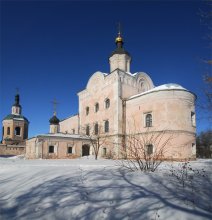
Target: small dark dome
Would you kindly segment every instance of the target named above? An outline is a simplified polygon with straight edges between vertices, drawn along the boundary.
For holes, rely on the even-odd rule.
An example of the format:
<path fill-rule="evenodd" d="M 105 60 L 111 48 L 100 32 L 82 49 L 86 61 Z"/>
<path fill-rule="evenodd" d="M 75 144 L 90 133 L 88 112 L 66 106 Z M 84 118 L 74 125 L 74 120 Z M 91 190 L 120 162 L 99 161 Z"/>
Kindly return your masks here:
<path fill-rule="evenodd" d="M 51 117 L 49 121 L 50 123 L 51 124 L 58 125 L 60 121 L 56 116 L 55 114 L 52 118 Z"/>

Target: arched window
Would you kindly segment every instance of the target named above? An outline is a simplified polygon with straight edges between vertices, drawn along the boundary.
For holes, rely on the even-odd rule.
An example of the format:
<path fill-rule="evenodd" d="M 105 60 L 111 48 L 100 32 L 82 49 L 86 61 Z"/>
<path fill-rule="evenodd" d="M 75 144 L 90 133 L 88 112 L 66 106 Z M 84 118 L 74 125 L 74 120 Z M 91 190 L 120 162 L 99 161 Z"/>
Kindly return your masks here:
<path fill-rule="evenodd" d="M 150 144 L 148 145 L 147 146 L 147 155 L 149 155 L 153 154 L 153 146 L 154 145 Z"/>
<path fill-rule="evenodd" d="M 95 136 L 96 135 L 97 135 L 99 131 L 98 130 L 98 123 L 96 123 L 94 127 Z"/>
<path fill-rule="evenodd" d="M 49 146 L 49 153 L 54 153 L 54 146 L 50 145 L 52 146 Z"/>
<path fill-rule="evenodd" d="M 15 130 L 15 135 L 19 135 L 20 137 L 20 129 L 21 131 L 20 127 L 16 127 Z"/>
<path fill-rule="evenodd" d="M 110 99 L 107 98 L 105 101 L 105 107 L 107 110 L 110 106 Z"/>
<path fill-rule="evenodd" d="M 89 113 L 89 107 L 86 107 L 86 115 L 90 114 Z"/>
<path fill-rule="evenodd" d="M 110 121 L 106 120 L 104 126 L 104 128 L 105 132 L 109 132 L 109 122 Z"/>
<path fill-rule="evenodd" d="M 10 127 L 7 127 L 7 135 L 10 135 Z"/>
<path fill-rule="evenodd" d="M 145 123 L 146 127 L 152 127 L 152 115 L 151 114 L 147 114 L 145 118 Z"/>
<path fill-rule="evenodd" d="M 88 124 L 86 127 L 86 135 L 88 135 L 89 137 L 90 133 L 90 128 Z"/>
<path fill-rule="evenodd" d="M 95 106 L 95 112 L 98 112 L 99 110 L 99 103 L 96 103 Z"/>

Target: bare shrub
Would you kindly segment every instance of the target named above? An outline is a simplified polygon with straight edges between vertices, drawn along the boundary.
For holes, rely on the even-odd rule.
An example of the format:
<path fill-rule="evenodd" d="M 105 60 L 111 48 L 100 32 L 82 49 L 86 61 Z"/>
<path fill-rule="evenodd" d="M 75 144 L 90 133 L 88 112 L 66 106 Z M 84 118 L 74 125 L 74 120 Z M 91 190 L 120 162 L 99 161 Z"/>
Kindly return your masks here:
<path fill-rule="evenodd" d="M 171 132 L 163 131 L 157 132 L 148 130 L 145 132 L 137 134 L 133 134 L 127 135 L 126 140 L 126 144 L 125 149 L 122 153 L 124 159 L 118 161 L 119 165 L 129 170 L 133 171 L 137 170 L 144 171 L 148 171 L 154 172 L 164 160 L 165 159 L 165 155 L 168 150 L 168 147 L 170 143 L 173 138 L 173 136 Z"/>

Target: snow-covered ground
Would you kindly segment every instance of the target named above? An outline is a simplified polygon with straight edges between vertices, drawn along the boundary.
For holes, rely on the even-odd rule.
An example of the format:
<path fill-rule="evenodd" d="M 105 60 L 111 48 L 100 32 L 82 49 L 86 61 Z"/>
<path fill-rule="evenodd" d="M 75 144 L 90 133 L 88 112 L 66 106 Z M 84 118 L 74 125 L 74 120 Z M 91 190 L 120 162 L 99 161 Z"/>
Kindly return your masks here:
<path fill-rule="evenodd" d="M 153 173 L 129 172 L 117 166 L 116 161 L 100 159 L 96 161 L 92 158 L 85 158 L 70 160 L 24 160 L 23 157 L 15 157 L 11 158 L 0 158 L 0 220 L 25 219 L 49 219 L 53 220 L 74 219 L 98 220 L 103 219 L 126 219 L 163 220 L 170 219 L 183 220 L 212 219 L 212 160 L 198 160 L 191 163 L 191 167 L 196 170 L 194 175 L 189 176 L 188 185 L 183 186 L 182 180 L 171 175 L 170 169 L 179 174 L 182 169 L 181 164 L 177 163 L 165 163 L 161 165 L 160 169 Z M 171 165 L 175 166 L 172 170 Z"/>

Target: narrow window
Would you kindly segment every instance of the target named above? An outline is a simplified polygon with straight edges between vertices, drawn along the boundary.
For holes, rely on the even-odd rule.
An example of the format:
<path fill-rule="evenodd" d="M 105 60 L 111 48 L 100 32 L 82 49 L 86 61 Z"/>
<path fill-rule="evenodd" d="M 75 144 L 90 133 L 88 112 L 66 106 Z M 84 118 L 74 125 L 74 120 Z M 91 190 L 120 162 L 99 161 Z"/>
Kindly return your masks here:
<path fill-rule="evenodd" d="M 107 98 L 105 101 L 105 107 L 107 110 L 110 106 L 110 99 Z"/>
<path fill-rule="evenodd" d="M 4 127 L 2 127 L 2 136 L 4 136 Z"/>
<path fill-rule="evenodd" d="M 153 145 L 151 144 L 149 145 L 147 145 L 147 154 L 149 155 L 153 154 Z"/>
<path fill-rule="evenodd" d="M 50 145 L 52 146 L 49 146 L 49 153 L 54 153 L 54 146 Z"/>
<path fill-rule="evenodd" d="M 103 148 L 103 156 L 106 156 L 107 152 L 107 149 L 105 148 Z"/>
<path fill-rule="evenodd" d="M 89 107 L 86 107 L 86 115 L 90 114 L 89 113 Z"/>
<path fill-rule="evenodd" d="M 7 135 L 10 135 L 10 127 L 7 127 Z"/>
<path fill-rule="evenodd" d="M 96 123 L 94 127 L 94 130 L 96 136 L 98 133 L 98 123 Z"/>
<path fill-rule="evenodd" d="M 152 127 L 152 115 L 151 114 L 147 114 L 145 117 L 145 126 L 148 127 Z"/>
<path fill-rule="evenodd" d="M 105 124 L 104 128 L 105 132 L 109 132 L 109 122 L 110 121 L 106 120 L 104 126 Z"/>
<path fill-rule="evenodd" d="M 68 147 L 68 154 L 72 154 L 72 147 Z"/>
<path fill-rule="evenodd" d="M 191 112 L 191 122 L 192 126 L 196 126 L 196 122 L 195 113 L 193 112 Z"/>
<path fill-rule="evenodd" d="M 75 134 L 75 129 L 72 129 L 72 133 Z"/>
<path fill-rule="evenodd" d="M 15 135 L 21 136 L 20 135 L 20 129 L 21 131 L 20 127 L 16 127 L 15 130 Z"/>
<path fill-rule="evenodd" d="M 98 112 L 99 110 L 99 103 L 96 103 L 95 106 L 95 112 Z"/>
<path fill-rule="evenodd" d="M 86 127 L 86 135 L 88 135 L 89 137 L 90 133 L 90 129 L 88 124 Z"/>

